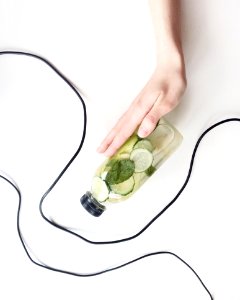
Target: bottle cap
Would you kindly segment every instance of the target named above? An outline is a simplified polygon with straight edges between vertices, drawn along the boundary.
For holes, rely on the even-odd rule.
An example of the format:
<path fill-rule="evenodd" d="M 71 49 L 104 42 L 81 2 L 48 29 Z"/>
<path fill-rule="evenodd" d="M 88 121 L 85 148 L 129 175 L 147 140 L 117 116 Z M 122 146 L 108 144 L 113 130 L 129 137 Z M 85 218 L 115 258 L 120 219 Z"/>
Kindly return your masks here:
<path fill-rule="evenodd" d="M 104 211 L 105 211 L 106 207 L 100 203 L 94 198 L 90 192 L 86 192 L 80 199 L 80 201 L 83 207 L 92 215 L 96 217 L 100 216 Z"/>

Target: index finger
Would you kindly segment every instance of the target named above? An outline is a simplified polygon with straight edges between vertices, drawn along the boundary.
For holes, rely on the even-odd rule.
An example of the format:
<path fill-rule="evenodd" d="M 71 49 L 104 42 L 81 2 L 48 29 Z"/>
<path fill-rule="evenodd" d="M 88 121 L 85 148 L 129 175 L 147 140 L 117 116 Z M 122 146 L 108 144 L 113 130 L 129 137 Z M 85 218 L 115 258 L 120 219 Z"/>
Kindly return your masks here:
<path fill-rule="evenodd" d="M 107 156 L 112 156 L 121 146 L 133 133 L 139 125 L 144 117 L 146 113 L 145 110 L 141 109 L 138 105 L 135 104 L 130 106 L 130 107 L 123 115 L 107 136 L 103 141 L 98 149 L 99 152 L 102 153 Z"/>

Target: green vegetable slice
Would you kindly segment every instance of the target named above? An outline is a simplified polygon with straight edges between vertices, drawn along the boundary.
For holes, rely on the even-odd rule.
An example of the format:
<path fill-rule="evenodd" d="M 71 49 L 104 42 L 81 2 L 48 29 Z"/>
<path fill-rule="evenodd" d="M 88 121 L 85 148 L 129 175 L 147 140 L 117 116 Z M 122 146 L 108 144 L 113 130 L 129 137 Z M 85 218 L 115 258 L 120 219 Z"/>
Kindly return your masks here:
<path fill-rule="evenodd" d="M 111 191 L 115 193 L 115 194 L 122 195 L 127 195 L 133 191 L 135 183 L 134 180 L 133 176 L 131 177 L 125 181 L 118 184 L 111 185 L 110 187 Z"/>
<path fill-rule="evenodd" d="M 134 149 L 136 149 L 141 148 L 146 149 L 151 152 L 153 151 L 153 147 L 151 142 L 147 139 L 143 139 L 139 141 L 134 145 Z"/>
<path fill-rule="evenodd" d="M 91 189 L 92 195 L 97 201 L 102 202 L 106 200 L 108 198 L 109 194 L 109 189 L 105 181 L 99 177 L 95 176 L 92 181 L 92 184 Z"/>
<path fill-rule="evenodd" d="M 136 173 L 145 171 L 146 170 L 152 165 L 153 160 L 153 156 L 151 152 L 146 149 L 138 148 L 139 149 L 134 149 L 131 153 L 130 158 L 134 163 L 135 167 L 135 171 Z"/>

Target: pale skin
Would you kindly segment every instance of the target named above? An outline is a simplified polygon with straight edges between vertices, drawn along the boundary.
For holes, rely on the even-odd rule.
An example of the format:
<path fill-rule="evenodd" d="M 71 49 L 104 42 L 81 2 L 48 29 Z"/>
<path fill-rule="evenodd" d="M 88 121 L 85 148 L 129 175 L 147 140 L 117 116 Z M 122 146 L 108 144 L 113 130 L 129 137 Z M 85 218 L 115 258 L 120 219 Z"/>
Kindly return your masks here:
<path fill-rule="evenodd" d="M 148 136 L 155 128 L 159 119 L 174 109 L 178 105 L 183 94 L 186 88 L 186 77 L 183 52 L 181 42 L 180 19 L 180 0 L 149 0 L 149 5 L 154 27 L 156 39 L 156 67 L 151 77 L 144 87 L 130 105 L 124 114 L 120 118 L 104 139 L 98 148 L 98 152 L 103 154 L 108 157 L 112 156 L 131 135 L 137 130 L 138 135 L 143 138 Z"/>

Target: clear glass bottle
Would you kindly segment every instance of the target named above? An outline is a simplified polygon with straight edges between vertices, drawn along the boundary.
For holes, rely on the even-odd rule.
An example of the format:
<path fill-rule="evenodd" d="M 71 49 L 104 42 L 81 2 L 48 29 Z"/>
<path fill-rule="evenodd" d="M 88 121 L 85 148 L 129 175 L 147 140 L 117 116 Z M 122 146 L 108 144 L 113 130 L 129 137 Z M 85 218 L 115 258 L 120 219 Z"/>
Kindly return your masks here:
<path fill-rule="evenodd" d="M 182 140 L 182 136 L 175 127 L 170 124 L 166 119 L 161 118 L 153 132 L 147 138 L 140 138 L 135 132 L 114 155 L 103 162 L 96 171 L 92 181 L 91 190 L 85 193 L 80 200 L 84 208 L 91 214 L 97 217 L 101 215 L 106 210 L 106 204 L 119 202 L 128 199 L 159 167 L 173 152 L 180 144 Z"/>

